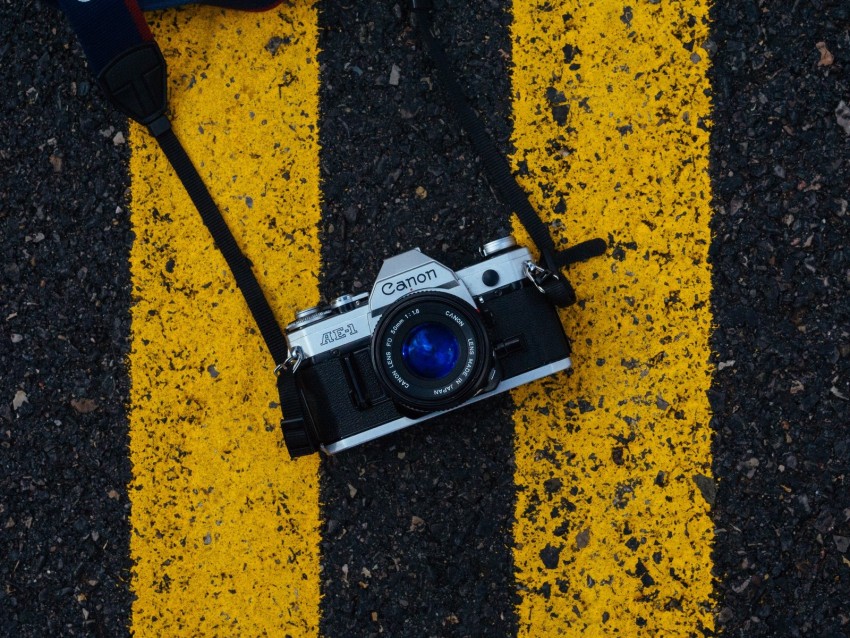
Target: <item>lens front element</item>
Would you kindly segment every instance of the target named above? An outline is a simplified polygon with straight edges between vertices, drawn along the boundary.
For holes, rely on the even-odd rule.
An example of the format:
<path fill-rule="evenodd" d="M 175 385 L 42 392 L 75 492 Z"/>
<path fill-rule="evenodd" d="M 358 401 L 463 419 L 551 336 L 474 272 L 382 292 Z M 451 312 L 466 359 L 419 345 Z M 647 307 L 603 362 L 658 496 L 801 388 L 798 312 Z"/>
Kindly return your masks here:
<path fill-rule="evenodd" d="M 456 406 L 471 397 L 482 387 L 492 366 L 492 358 L 486 332 L 475 308 L 457 297 L 445 293 L 430 291 L 410 294 L 386 310 L 373 334 L 372 359 L 378 377 L 388 395 L 400 405 L 422 413 Z"/>
<path fill-rule="evenodd" d="M 416 374 L 427 379 L 439 379 L 445 377 L 454 369 L 459 357 L 460 348 L 458 340 L 452 331 L 446 327 L 436 322 L 426 322 L 415 327 L 409 332 L 402 345 L 402 358 L 406 365 Z"/>

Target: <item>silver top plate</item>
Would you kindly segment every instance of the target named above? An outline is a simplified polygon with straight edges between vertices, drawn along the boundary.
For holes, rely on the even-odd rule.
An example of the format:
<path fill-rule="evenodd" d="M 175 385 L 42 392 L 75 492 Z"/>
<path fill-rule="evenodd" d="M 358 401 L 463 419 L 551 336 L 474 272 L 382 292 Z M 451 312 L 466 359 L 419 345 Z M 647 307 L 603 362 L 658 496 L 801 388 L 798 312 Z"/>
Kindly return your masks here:
<path fill-rule="evenodd" d="M 306 359 L 370 336 L 385 310 L 399 299 L 413 292 L 434 291 L 446 292 L 476 307 L 476 297 L 522 280 L 525 276 L 524 264 L 532 259 L 529 251 L 521 246 L 456 272 L 418 250 L 412 250 L 385 260 L 366 304 L 366 292 L 344 301 L 347 295 L 337 299 L 342 312 L 325 310 L 288 325 L 287 337 L 290 347 L 300 347 Z M 502 251 L 515 245 L 513 238 L 502 238 Z M 357 304 L 348 310 L 350 303 Z"/>

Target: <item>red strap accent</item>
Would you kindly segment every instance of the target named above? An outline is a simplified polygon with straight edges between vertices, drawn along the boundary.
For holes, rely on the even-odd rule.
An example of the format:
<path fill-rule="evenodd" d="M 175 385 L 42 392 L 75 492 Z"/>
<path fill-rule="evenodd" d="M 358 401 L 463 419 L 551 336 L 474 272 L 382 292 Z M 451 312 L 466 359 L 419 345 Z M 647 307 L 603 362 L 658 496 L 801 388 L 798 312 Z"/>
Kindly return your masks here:
<path fill-rule="evenodd" d="M 140 35 L 144 41 L 153 41 L 153 36 L 140 8 L 137 0 L 124 0 L 124 3 L 136 26 Z"/>

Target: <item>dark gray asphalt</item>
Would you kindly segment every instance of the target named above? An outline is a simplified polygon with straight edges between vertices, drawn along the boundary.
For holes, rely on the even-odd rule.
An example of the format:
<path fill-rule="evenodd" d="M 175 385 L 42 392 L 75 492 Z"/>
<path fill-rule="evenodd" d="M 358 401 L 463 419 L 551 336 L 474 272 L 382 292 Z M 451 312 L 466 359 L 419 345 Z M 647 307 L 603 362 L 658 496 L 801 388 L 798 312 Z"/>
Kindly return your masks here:
<path fill-rule="evenodd" d="M 712 341 L 720 367 L 710 396 L 715 414 L 714 470 L 719 480 L 714 516 L 718 530 L 714 556 L 720 596 L 718 627 L 735 636 L 815 636 L 829 638 L 850 635 L 850 396 L 850 136 L 839 125 L 834 111 L 842 100 L 850 103 L 850 5 L 844 1 L 801 0 L 788 4 L 749 1 L 717 3 L 714 9 L 714 125 L 712 141 L 716 212 L 713 222 L 714 311 L 717 328 Z M 820 66 L 819 41 L 835 56 L 832 65 Z"/>
<path fill-rule="evenodd" d="M 128 256 L 132 239 L 125 202 L 127 146 L 112 143 L 116 131 L 127 131 L 124 119 L 105 106 L 90 77 L 63 17 L 39 2 L 9 2 L 0 2 L 0 238 L 0 556 L 0 636 L 17 638 L 57 636 L 118 636 L 125 633 L 130 603 L 126 483 L 130 478 L 125 410 L 129 383 L 124 361 L 128 346 L 130 290 Z"/>
<path fill-rule="evenodd" d="M 509 636 L 516 632 L 513 562 L 509 539 L 514 507 L 511 401 L 507 396 L 432 421 L 325 461 L 322 466 L 324 540 L 322 544 L 324 613 L 320 630 L 328 638 L 366 636 Z M 483 176 L 472 149 L 455 120 L 424 52 L 418 49 L 405 15 L 388 10 L 388 5 L 361 0 L 344 4 L 327 0 L 320 5 L 323 25 L 320 42 L 322 71 L 320 138 L 324 195 L 322 237 L 324 271 L 320 288 L 325 298 L 370 288 L 384 257 L 416 247 L 456 269 L 478 261 L 477 247 L 508 233 L 509 223 Z M 501 2 L 445 2 L 438 26 L 450 52 L 475 104 L 507 152 L 509 135 L 510 91 L 508 70 L 498 50 L 510 51 L 506 15 Z M 371 571 L 370 587 L 363 589 L 342 574 L 343 564 L 358 573 L 363 566 Z M 388 84 L 392 65 L 398 66 L 403 76 L 396 87 Z M 416 534 L 410 532 L 414 516 L 424 521 Z M 420 186 L 428 193 L 424 199 L 415 194 Z M 358 489 L 351 499 L 348 484 Z"/>

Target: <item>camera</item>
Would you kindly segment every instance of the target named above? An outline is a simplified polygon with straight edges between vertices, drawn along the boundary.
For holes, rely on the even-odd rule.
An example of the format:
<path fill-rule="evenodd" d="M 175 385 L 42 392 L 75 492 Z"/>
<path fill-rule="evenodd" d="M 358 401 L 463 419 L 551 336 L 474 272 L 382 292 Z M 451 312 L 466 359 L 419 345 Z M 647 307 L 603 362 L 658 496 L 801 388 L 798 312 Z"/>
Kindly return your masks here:
<path fill-rule="evenodd" d="M 457 408 L 571 367 L 570 344 L 553 303 L 548 299 L 540 282 L 541 277 L 555 277 L 535 264 L 529 251 L 509 236 L 487 243 L 481 250 L 483 261 L 456 272 L 415 248 L 385 260 L 370 294 L 343 295 L 326 304 L 300 311 L 286 331 L 296 391 L 303 410 L 304 428 L 313 445 L 331 455 Z"/>

